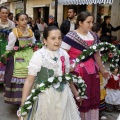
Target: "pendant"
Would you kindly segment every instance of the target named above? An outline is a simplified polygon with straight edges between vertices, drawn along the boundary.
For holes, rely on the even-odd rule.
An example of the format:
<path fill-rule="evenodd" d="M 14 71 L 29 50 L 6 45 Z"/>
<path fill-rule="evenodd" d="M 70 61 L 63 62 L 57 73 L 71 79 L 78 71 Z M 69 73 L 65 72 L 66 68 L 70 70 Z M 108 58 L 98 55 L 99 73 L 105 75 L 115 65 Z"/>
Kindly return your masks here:
<path fill-rule="evenodd" d="M 56 57 L 54 57 L 53 60 L 57 62 L 58 58 Z"/>

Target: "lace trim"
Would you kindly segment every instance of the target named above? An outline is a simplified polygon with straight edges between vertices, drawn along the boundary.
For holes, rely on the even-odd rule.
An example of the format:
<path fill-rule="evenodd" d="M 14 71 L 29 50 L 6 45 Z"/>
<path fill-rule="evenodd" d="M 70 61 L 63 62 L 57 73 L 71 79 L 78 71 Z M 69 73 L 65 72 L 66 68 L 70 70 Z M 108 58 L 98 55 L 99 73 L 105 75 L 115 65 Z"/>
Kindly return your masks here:
<path fill-rule="evenodd" d="M 26 78 L 14 78 L 14 76 L 11 80 L 11 84 L 12 83 L 24 84 Z"/>

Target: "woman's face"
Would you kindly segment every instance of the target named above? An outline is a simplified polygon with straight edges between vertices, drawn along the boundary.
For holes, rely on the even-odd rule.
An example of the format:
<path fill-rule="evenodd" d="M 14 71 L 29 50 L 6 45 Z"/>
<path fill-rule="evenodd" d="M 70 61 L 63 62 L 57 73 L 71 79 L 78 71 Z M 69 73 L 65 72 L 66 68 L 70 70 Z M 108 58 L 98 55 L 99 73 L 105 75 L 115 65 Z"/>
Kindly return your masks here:
<path fill-rule="evenodd" d="M 91 31 L 91 30 L 93 26 L 93 16 L 88 16 L 85 21 L 81 22 L 80 20 L 79 23 L 79 27 L 82 28 L 83 31 L 86 32 Z"/>
<path fill-rule="evenodd" d="M 3 8 L 4 9 L 1 9 L 0 13 L 1 19 L 6 20 L 7 20 L 8 16 L 8 10 Z"/>
<path fill-rule="evenodd" d="M 44 42 L 46 46 L 49 50 L 55 51 L 59 49 L 61 45 L 62 39 L 60 30 L 51 30 L 53 31 L 49 31 L 49 34 L 46 41 L 45 39 Z"/>
<path fill-rule="evenodd" d="M 20 27 L 25 28 L 27 27 L 28 17 L 25 15 L 20 15 L 18 20 L 17 23 Z"/>

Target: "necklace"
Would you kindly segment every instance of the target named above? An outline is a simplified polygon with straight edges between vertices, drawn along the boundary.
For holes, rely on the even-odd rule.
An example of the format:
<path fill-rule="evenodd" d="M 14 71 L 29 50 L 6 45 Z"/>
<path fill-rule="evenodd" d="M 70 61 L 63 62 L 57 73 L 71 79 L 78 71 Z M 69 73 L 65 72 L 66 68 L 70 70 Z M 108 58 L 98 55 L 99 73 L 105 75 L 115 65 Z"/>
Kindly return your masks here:
<path fill-rule="evenodd" d="M 27 29 L 26 27 L 24 30 L 22 30 L 19 28 L 18 28 L 22 35 L 23 36 L 28 36 L 29 34 L 28 30 Z"/>

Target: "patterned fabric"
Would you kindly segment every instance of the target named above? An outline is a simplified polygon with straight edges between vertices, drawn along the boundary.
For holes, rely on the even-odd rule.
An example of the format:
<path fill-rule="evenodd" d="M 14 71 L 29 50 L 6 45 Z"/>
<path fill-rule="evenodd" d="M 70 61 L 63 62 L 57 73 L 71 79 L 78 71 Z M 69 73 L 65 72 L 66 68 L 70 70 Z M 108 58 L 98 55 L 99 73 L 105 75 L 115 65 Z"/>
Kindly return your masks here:
<path fill-rule="evenodd" d="M 22 51 L 15 52 L 15 55 L 13 56 L 11 56 L 10 60 L 8 60 L 6 68 L 5 77 L 5 92 L 4 99 L 5 97 L 5 102 L 11 104 L 21 104 L 22 93 L 22 89 L 26 78 L 28 74 L 28 69 L 27 67 L 31 58 L 33 54 L 33 50 L 30 48 L 27 49 Z M 32 43 L 32 42 L 31 38 L 33 34 L 32 34 L 31 30 L 28 29 L 29 33 L 29 35 L 27 36 L 22 36 L 22 34 L 16 27 L 13 31 L 14 34 L 18 36 L 16 37 L 19 38 L 15 41 L 17 41 L 19 46 L 24 45 L 28 43 Z M 17 30 L 17 34 L 16 32 Z M 11 72 L 8 72 L 9 71 Z"/>
<path fill-rule="evenodd" d="M 100 81 L 98 72 L 98 68 L 94 60 L 94 55 L 92 56 L 90 56 L 87 60 L 83 61 L 80 62 L 75 68 L 73 72 L 73 74 L 80 75 L 85 81 L 85 82 L 87 85 L 86 93 L 88 98 L 83 100 L 81 107 L 80 105 L 76 100 L 80 112 L 87 113 L 93 109 L 99 109 L 100 101 Z M 70 60 L 73 60 L 81 54 L 84 49 L 86 49 L 92 45 L 97 44 L 99 41 L 97 35 L 92 32 L 90 32 L 93 37 L 93 39 L 87 37 L 87 39 L 85 40 L 80 37 L 76 31 L 71 31 L 73 32 L 69 32 L 64 38 L 63 41 L 72 47 L 70 49 L 68 52 L 69 56 L 70 56 Z M 89 120 L 84 118 L 83 118 L 83 120 Z M 97 119 L 95 120 L 98 120 L 99 117 L 97 117 Z M 90 117 L 89 115 L 88 119 Z M 74 55 L 73 53 L 74 51 Z M 98 114 L 96 115 L 98 116 Z"/>

